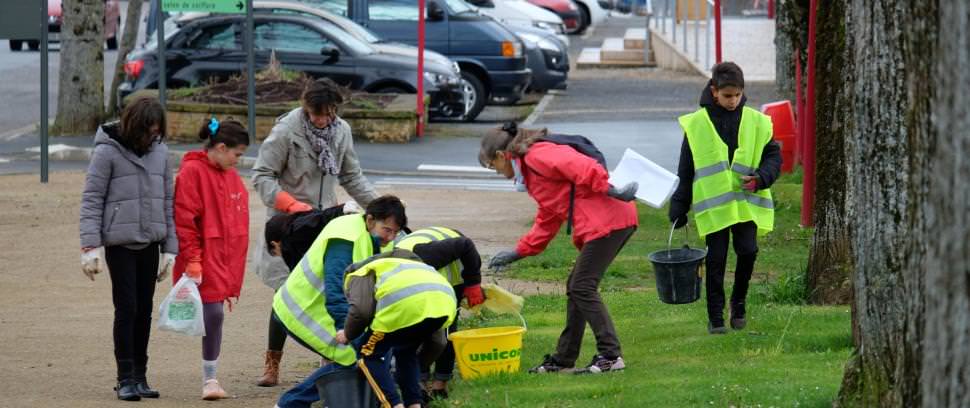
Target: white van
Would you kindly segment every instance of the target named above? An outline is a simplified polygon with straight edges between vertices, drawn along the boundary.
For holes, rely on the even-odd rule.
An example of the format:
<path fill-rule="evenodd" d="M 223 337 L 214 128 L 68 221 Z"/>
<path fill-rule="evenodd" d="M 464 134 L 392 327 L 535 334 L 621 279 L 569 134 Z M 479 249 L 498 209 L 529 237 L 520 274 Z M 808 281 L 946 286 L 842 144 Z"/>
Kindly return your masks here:
<path fill-rule="evenodd" d="M 468 3 L 478 7 L 479 12 L 492 18 L 510 27 L 521 26 L 544 29 L 553 33 L 568 47 L 570 41 L 566 35 L 566 27 L 561 18 L 554 13 L 523 0 L 468 0 Z"/>

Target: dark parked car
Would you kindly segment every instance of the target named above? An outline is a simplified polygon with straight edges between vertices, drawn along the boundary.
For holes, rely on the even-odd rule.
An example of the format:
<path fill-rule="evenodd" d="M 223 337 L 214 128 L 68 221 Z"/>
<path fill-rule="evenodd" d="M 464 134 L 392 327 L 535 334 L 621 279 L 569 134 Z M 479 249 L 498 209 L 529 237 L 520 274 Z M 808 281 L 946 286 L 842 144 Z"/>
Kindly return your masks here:
<path fill-rule="evenodd" d="M 532 75 L 527 66 L 522 42 L 504 26 L 488 17 L 479 14 L 473 7 L 461 0 L 427 0 L 426 47 L 442 54 L 459 64 L 465 89 L 469 92 L 472 108 L 468 115 L 477 115 L 488 101 L 507 103 L 519 100 L 530 83 Z M 417 24 L 419 12 L 416 0 L 363 0 L 350 2 L 350 9 L 346 0 L 299 0 L 303 3 L 320 6 L 332 12 L 346 16 L 376 33 L 384 40 L 417 45 Z"/>
<path fill-rule="evenodd" d="M 351 89 L 372 92 L 417 92 L 417 58 L 381 52 L 329 22 L 316 18 L 258 13 L 255 17 L 254 40 L 257 67 L 268 64 L 272 50 L 285 68 L 303 72 L 313 77 L 327 77 Z M 174 88 L 200 84 L 210 80 L 224 80 L 243 71 L 247 54 L 242 44 L 245 19 L 244 15 L 224 15 L 193 19 L 166 38 L 166 65 L 168 86 Z M 465 113 L 465 98 L 462 92 L 462 82 L 454 65 L 433 63 L 425 63 L 424 88 L 431 98 L 430 113 L 434 116 L 457 117 Z M 118 90 L 121 97 L 140 89 L 157 87 L 159 70 L 156 58 L 158 52 L 155 43 L 149 43 L 145 48 L 131 54 L 125 64 L 126 80 Z"/>
<path fill-rule="evenodd" d="M 528 61 L 528 66 L 532 73 L 532 81 L 529 89 L 532 91 L 541 92 L 553 89 L 566 89 L 569 68 L 568 48 L 556 35 L 544 29 L 515 26 L 509 28 L 524 42 Z"/>

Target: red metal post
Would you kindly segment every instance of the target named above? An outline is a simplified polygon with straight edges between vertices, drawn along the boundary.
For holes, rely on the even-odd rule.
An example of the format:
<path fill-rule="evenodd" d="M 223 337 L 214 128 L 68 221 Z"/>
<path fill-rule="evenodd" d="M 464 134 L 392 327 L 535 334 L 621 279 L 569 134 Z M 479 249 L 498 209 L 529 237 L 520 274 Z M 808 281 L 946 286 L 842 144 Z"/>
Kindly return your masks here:
<path fill-rule="evenodd" d="M 418 0 L 419 15 L 418 26 L 418 50 L 417 73 L 417 109 L 418 121 L 415 134 L 419 137 L 423 136 L 425 116 L 424 107 L 424 61 L 425 39 L 425 24 L 426 4 L 425 0 Z"/>
<path fill-rule="evenodd" d="M 806 103 L 805 107 L 806 113 L 805 133 L 803 159 L 804 176 L 803 187 L 803 198 L 801 220 L 801 225 L 805 227 L 813 226 L 813 211 L 815 186 L 815 93 L 816 23 L 817 0 L 810 0 L 808 46 L 807 76 L 806 97 Z"/>
<path fill-rule="evenodd" d="M 800 49 L 796 48 L 794 52 L 795 76 L 796 132 L 795 161 L 796 165 L 802 162 L 802 154 L 803 148 L 805 115 L 804 108 L 804 101 L 802 91 L 802 68 L 800 62 Z"/>
<path fill-rule="evenodd" d="M 716 63 L 720 63 L 722 62 L 721 17 L 721 0 L 715 0 L 714 3 L 715 37 L 715 43 Z"/>
<path fill-rule="evenodd" d="M 767 8 L 768 18 L 773 19 L 775 18 L 775 1 L 773 0 L 768 0 L 767 4 Z"/>

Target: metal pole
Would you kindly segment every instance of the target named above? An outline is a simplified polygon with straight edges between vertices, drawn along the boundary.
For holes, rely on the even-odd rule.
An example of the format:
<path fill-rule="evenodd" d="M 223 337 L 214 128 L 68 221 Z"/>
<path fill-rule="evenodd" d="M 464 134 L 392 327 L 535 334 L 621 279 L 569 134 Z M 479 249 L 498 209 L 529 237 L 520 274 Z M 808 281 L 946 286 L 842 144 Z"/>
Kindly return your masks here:
<path fill-rule="evenodd" d="M 662 33 L 665 35 L 667 32 L 667 20 L 669 17 L 669 4 L 670 0 L 665 0 L 664 10 L 662 23 L 661 25 Z"/>
<path fill-rule="evenodd" d="M 651 27 L 652 9 L 652 5 L 646 9 L 646 18 L 645 41 L 643 49 L 644 65 L 649 64 L 650 60 L 651 40 Z"/>
<path fill-rule="evenodd" d="M 694 10 L 697 14 L 693 20 L 694 24 L 694 35 L 695 45 L 694 43 L 695 51 L 695 62 L 700 63 L 699 54 L 700 45 L 699 40 L 699 14 L 702 9 L 702 4 L 707 0 L 696 0 L 696 7 Z"/>
<path fill-rule="evenodd" d="M 256 141 L 255 93 L 255 69 L 253 36 L 254 30 L 253 0 L 246 0 L 246 23 L 245 40 L 247 48 L 247 103 L 248 129 L 250 145 L 254 145 Z"/>
<path fill-rule="evenodd" d="M 714 0 L 714 6 L 715 34 L 715 62 L 718 63 L 722 62 L 721 23 L 721 0 Z"/>
<path fill-rule="evenodd" d="M 706 15 L 707 19 L 705 29 L 705 68 L 711 68 L 710 59 L 711 28 L 712 10 L 712 4 L 705 0 L 705 8 L 707 11 Z"/>
<path fill-rule="evenodd" d="M 683 44 L 682 48 L 686 59 L 687 57 L 688 50 L 687 49 L 688 44 L 687 29 L 689 14 L 688 6 L 689 6 L 688 0 L 683 0 L 682 4 L 684 6 L 682 10 L 683 14 L 681 15 L 682 19 L 681 19 L 683 38 Z"/>
<path fill-rule="evenodd" d="M 423 135 L 424 111 L 424 61 L 425 39 L 425 28 L 426 0 L 418 0 L 419 13 L 418 20 L 418 47 L 417 76 L 417 111 L 418 121 L 416 129 L 416 133 L 419 137 Z"/>
<path fill-rule="evenodd" d="M 804 171 L 801 224 L 804 228 L 813 226 L 813 211 L 815 187 L 815 90 L 816 26 L 816 17 L 818 4 L 817 0 L 810 0 L 808 43 L 808 52 L 806 72 L 807 76 L 805 112 L 805 131 L 803 159 L 803 167 Z"/>
<path fill-rule="evenodd" d="M 159 73 L 158 88 L 159 90 L 158 99 L 164 109 L 166 106 L 166 88 L 167 84 L 166 59 L 166 46 L 164 38 L 164 21 L 163 0 L 156 0 L 160 2 L 159 7 L 156 8 L 156 13 L 155 17 L 157 22 L 156 25 L 158 59 L 160 72 Z"/>
<path fill-rule="evenodd" d="M 48 73 L 49 60 L 48 53 L 48 6 L 47 1 L 41 1 L 42 6 L 41 15 L 41 23 L 40 27 L 41 33 L 40 45 L 41 61 L 41 94 L 40 109 L 41 169 L 41 183 L 47 183 L 49 179 L 49 158 L 48 111 L 49 74 Z"/>
<path fill-rule="evenodd" d="M 674 15 L 671 16 L 672 28 L 671 30 L 673 43 L 675 46 L 677 42 L 677 24 L 678 20 L 676 14 L 676 10 L 674 10 Z"/>

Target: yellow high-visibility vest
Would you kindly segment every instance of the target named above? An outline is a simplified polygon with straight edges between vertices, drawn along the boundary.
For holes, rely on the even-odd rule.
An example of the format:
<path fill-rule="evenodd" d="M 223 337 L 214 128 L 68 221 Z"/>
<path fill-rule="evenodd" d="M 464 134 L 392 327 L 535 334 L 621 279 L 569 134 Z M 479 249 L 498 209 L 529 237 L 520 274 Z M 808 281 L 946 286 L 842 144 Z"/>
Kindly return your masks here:
<path fill-rule="evenodd" d="M 345 292 L 351 278 L 355 276 L 364 276 L 373 270 L 375 276 L 375 297 L 377 304 L 374 318 L 369 327 L 376 332 L 388 333 L 411 326 L 429 318 L 448 317 L 441 327 L 448 327 L 455 318 L 457 307 L 456 296 L 451 285 L 444 277 L 431 267 L 421 262 L 405 259 L 387 257 L 369 262 L 345 276 Z"/>
<path fill-rule="evenodd" d="M 395 243 L 395 248 L 402 248 L 413 252 L 415 246 L 431 242 L 435 242 L 451 238 L 457 238 L 463 236 L 455 230 L 443 227 L 429 227 L 414 231 L 410 234 Z M 459 261 L 457 260 L 437 270 L 454 286 L 464 283 L 461 275 L 462 267 Z"/>
<path fill-rule="evenodd" d="M 344 271 L 324 271 L 324 258 L 329 242 L 333 239 L 342 239 L 353 243 L 352 262 L 358 262 L 368 258 L 374 254 L 374 245 L 362 214 L 350 214 L 333 219 L 324 228 L 283 285 L 274 296 L 273 309 L 276 315 L 291 333 L 325 357 L 343 365 L 353 364 L 357 358 L 353 346 L 338 344 L 335 339 L 336 333 L 335 322 L 326 310 L 325 273 L 338 273 Z"/>
<path fill-rule="evenodd" d="M 729 163 L 727 146 L 720 137 L 705 108 L 679 118 L 679 123 L 685 132 L 694 162 L 695 176 L 692 182 L 692 209 L 700 237 L 742 222 L 754 221 L 761 235 L 773 230 L 774 219 L 773 202 L 770 189 L 763 189 L 753 193 L 742 190 L 740 177 L 754 174 L 760 163 L 764 147 L 772 140 L 772 124 L 769 117 L 751 108 L 743 107 L 738 135 L 738 146 L 734 153 L 733 163 Z"/>

